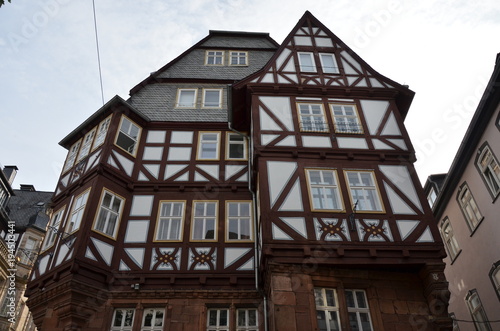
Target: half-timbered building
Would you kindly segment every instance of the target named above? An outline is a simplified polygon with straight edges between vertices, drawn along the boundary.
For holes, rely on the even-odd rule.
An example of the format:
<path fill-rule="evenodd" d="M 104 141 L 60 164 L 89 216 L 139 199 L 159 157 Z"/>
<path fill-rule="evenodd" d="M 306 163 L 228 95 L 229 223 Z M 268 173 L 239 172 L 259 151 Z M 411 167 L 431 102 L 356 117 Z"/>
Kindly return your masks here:
<path fill-rule="evenodd" d="M 414 151 L 403 123 L 415 93 L 375 71 L 311 14 L 307 11 L 280 46 L 265 33 L 210 31 L 209 35 L 133 88 L 128 101 L 116 96 L 60 142 L 69 152 L 53 199 L 54 211 L 40 257 L 29 286 L 29 305 L 40 330 L 399 330 L 448 330 L 452 323 L 447 315 L 448 289 L 443 273 L 445 252 L 435 223 L 413 167 Z"/>

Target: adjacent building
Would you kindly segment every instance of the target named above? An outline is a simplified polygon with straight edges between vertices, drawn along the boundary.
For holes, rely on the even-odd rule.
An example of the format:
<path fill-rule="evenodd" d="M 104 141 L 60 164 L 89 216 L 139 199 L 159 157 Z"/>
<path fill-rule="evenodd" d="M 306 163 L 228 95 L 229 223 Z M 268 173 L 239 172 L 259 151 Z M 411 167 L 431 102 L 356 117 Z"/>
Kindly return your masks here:
<path fill-rule="evenodd" d="M 500 224 L 497 219 L 500 209 L 500 162 L 500 53 L 497 57 L 493 73 L 453 162 L 447 175 L 434 175 L 429 177 L 425 186 L 425 190 L 430 200 L 448 255 L 445 261 L 447 265 L 445 271 L 446 277 L 450 284 L 451 296 L 449 310 L 454 319 L 457 330 L 497 330 L 500 326 L 500 242 L 498 238 L 500 234 Z"/>
<path fill-rule="evenodd" d="M 28 303 L 39 330 L 326 330 L 452 330 L 447 308 L 449 294 L 444 273 L 444 248 L 433 215 L 414 170 L 414 151 L 403 123 L 415 93 L 375 71 L 308 11 L 279 46 L 267 33 L 215 31 L 131 89 L 128 101 L 116 96 L 60 142 L 69 152 L 53 198 L 53 213 L 37 264 L 27 289 Z"/>

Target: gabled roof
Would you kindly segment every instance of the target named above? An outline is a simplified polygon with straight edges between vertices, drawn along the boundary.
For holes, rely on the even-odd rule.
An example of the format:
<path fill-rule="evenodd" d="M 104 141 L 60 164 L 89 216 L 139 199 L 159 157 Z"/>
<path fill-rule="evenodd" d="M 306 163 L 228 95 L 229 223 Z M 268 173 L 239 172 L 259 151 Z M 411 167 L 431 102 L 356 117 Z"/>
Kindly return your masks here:
<path fill-rule="evenodd" d="M 309 88 L 333 88 L 348 89 L 352 91 L 359 90 L 369 90 L 374 91 L 393 90 L 399 109 L 404 119 L 414 96 L 414 91 L 409 90 L 407 86 L 402 85 L 378 73 L 307 10 L 302 17 L 264 68 L 235 85 L 235 89 L 241 88 L 249 84 L 266 84 L 284 86 L 299 86 L 304 89 Z M 339 68 L 339 72 L 330 74 L 326 73 L 322 76 L 317 72 L 303 72 L 298 69 L 299 62 L 297 53 L 302 51 L 334 54 Z"/>
<path fill-rule="evenodd" d="M 461 183 L 463 174 L 469 162 L 475 155 L 479 143 L 492 117 L 500 105 L 500 53 L 497 53 L 494 70 L 483 95 L 476 110 L 457 152 L 435 203 L 434 212 L 435 216 L 440 218 L 453 194 L 457 186 Z"/>

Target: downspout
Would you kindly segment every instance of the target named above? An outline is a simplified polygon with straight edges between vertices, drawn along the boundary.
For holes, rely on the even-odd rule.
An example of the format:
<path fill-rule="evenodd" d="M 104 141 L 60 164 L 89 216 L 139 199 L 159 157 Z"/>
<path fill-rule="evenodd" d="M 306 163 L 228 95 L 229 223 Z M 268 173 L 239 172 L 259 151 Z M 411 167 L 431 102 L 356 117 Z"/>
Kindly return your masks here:
<path fill-rule="evenodd" d="M 252 140 L 250 136 L 243 133 L 237 130 L 232 127 L 232 95 L 231 91 L 232 85 L 227 85 L 227 100 L 228 122 L 228 129 L 233 132 L 243 137 L 247 142 L 247 150 L 248 154 L 247 157 L 248 179 L 248 189 L 252 196 L 253 210 L 253 223 L 255 234 L 254 246 L 255 264 L 255 270 L 254 274 L 255 282 L 255 289 L 262 295 L 263 299 L 264 329 L 264 331 L 268 331 L 267 297 L 263 290 L 259 286 L 259 277 L 260 255 L 259 247 L 260 235 L 260 229 L 258 226 L 258 216 L 257 199 L 256 194 L 252 187 L 251 180 L 253 153 L 253 148 L 251 148 L 251 144 Z M 252 127 L 249 133 L 253 134 Z M 251 124 L 253 123 L 251 118 Z"/>

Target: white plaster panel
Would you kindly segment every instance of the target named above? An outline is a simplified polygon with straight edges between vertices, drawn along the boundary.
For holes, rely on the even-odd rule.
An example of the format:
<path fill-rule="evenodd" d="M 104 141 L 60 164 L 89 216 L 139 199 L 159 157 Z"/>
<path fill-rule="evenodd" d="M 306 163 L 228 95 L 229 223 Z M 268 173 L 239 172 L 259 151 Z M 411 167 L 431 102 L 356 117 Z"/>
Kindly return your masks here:
<path fill-rule="evenodd" d="M 363 138 L 356 138 L 342 137 L 338 137 L 337 140 L 339 148 L 358 149 L 368 149 L 367 141 Z"/>
<path fill-rule="evenodd" d="M 67 174 L 67 175 L 61 178 L 60 183 L 64 186 L 66 187 L 68 183 L 70 176 L 70 174 Z"/>
<path fill-rule="evenodd" d="M 378 139 L 372 139 L 372 143 L 373 143 L 375 149 L 383 149 L 394 150 L 394 148 L 381 141 Z"/>
<path fill-rule="evenodd" d="M 287 48 L 284 48 L 281 53 L 276 60 L 276 65 L 278 69 L 282 66 L 285 60 L 289 55 L 291 52 L 291 50 Z"/>
<path fill-rule="evenodd" d="M 269 186 L 271 202 L 271 207 L 273 207 L 276 200 L 281 194 L 284 188 L 289 181 L 291 176 L 293 175 L 297 168 L 297 164 L 295 162 L 267 161 L 268 175 Z"/>
<path fill-rule="evenodd" d="M 196 171 L 195 173 L 194 180 L 195 181 L 209 181 L 208 178 L 207 178 L 201 174 Z"/>
<path fill-rule="evenodd" d="M 281 127 L 279 127 L 277 123 L 268 115 L 262 107 L 260 107 L 260 122 L 261 130 L 263 130 L 282 131 Z"/>
<path fill-rule="evenodd" d="M 391 112 L 384 128 L 381 133 L 383 135 L 401 135 L 401 132 L 398 126 L 395 116 L 393 112 Z"/>
<path fill-rule="evenodd" d="M 114 248 L 113 246 L 99 240 L 95 238 L 91 237 L 92 242 L 93 242 L 95 247 L 107 265 L 110 266 L 111 264 Z"/>
<path fill-rule="evenodd" d="M 386 112 L 389 106 L 389 102 L 380 100 L 360 100 L 362 111 L 365 117 L 369 131 L 371 135 L 375 135 Z"/>
<path fill-rule="evenodd" d="M 86 257 L 95 261 L 99 261 L 97 259 L 92 252 L 88 246 L 86 250 L 85 257 Z"/>
<path fill-rule="evenodd" d="M 317 46 L 320 47 L 333 47 L 333 43 L 331 39 L 329 38 L 315 37 L 315 41 Z"/>
<path fill-rule="evenodd" d="M 298 78 L 296 74 L 283 74 L 294 82 L 298 84 Z"/>
<path fill-rule="evenodd" d="M 342 51 L 341 54 L 346 60 L 358 70 L 358 72 L 362 72 L 362 69 L 360 64 L 355 60 L 354 59 L 350 54 L 345 51 Z"/>
<path fill-rule="evenodd" d="M 377 79 L 373 78 L 369 78 L 370 82 L 373 88 L 374 87 L 378 88 L 382 88 L 384 87 Z"/>
<path fill-rule="evenodd" d="M 251 259 L 250 259 L 245 263 L 240 266 L 237 270 L 254 270 L 254 259 L 253 255 Z"/>
<path fill-rule="evenodd" d="M 129 220 L 127 223 L 127 227 L 124 240 L 125 243 L 145 243 L 147 239 L 148 232 L 149 226 L 149 220 Z"/>
<path fill-rule="evenodd" d="M 281 75 L 277 75 L 279 85 L 280 84 L 290 84 L 290 82 L 282 76 Z"/>
<path fill-rule="evenodd" d="M 353 85 L 353 83 L 360 77 L 356 76 L 349 76 L 347 77 L 348 83 L 349 86 Z"/>
<path fill-rule="evenodd" d="M 358 87 L 367 87 L 368 85 L 365 78 L 361 79 L 356 85 Z"/>
<path fill-rule="evenodd" d="M 137 265 L 142 269 L 143 268 L 144 254 L 145 249 L 143 248 L 124 248 L 124 249 L 127 254 L 132 260 Z"/>
<path fill-rule="evenodd" d="M 193 132 L 187 131 L 172 131 L 171 136 L 171 144 L 192 144 L 193 140 Z"/>
<path fill-rule="evenodd" d="M 422 207 L 408 170 L 407 166 L 389 165 L 380 165 L 379 168 L 386 177 L 403 192 L 414 205 L 422 212 Z"/>
<path fill-rule="evenodd" d="M 272 233 L 273 239 L 278 240 L 292 240 L 292 239 L 289 235 L 284 232 L 277 226 L 273 222 L 272 227 Z"/>
<path fill-rule="evenodd" d="M 397 146 L 403 150 L 407 150 L 407 147 L 405 141 L 402 139 L 386 139 Z"/>
<path fill-rule="evenodd" d="M 171 164 L 166 166 L 165 171 L 164 179 L 167 179 L 173 176 L 187 167 L 187 165 L 183 165 Z"/>
<path fill-rule="evenodd" d="M 262 134 L 261 137 L 261 142 L 262 146 L 265 146 L 278 137 L 280 135 L 274 134 Z"/>
<path fill-rule="evenodd" d="M 189 177 L 189 173 L 185 172 L 187 173 L 184 173 L 184 174 L 180 176 L 176 179 L 173 181 L 188 181 Z"/>
<path fill-rule="evenodd" d="M 122 271 L 127 271 L 131 270 L 123 261 L 123 260 L 120 261 L 119 270 Z"/>
<path fill-rule="evenodd" d="M 296 72 L 296 68 L 294 63 L 292 59 L 293 58 L 289 59 L 282 71 L 285 72 L 297 73 Z M 290 78 L 291 78 L 295 81 L 297 81 L 297 77 L 296 74 L 292 74 L 294 75 L 285 75 Z"/>
<path fill-rule="evenodd" d="M 156 179 L 158 179 L 159 171 L 160 169 L 160 165 L 156 164 L 146 164 L 145 163 L 144 168 L 147 169 L 150 174 Z"/>
<path fill-rule="evenodd" d="M 113 150 L 113 153 L 117 159 L 120 164 L 123 168 L 127 174 L 129 176 L 133 175 L 132 174 L 134 163 L 134 162 L 121 155 L 117 152 Z"/>
<path fill-rule="evenodd" d="M 274 75 L 271 73 L 267 73 L 263 78 L 261 82 L 264 83 L 274 83 Z"/>
<path fill-rule="evenodd" d="M 403 241 L 413 232 L 420 222 L 421 221 L 415 220 L 396 220 L 397 226 L 400 233 L 400 235 Z"/>
<path fill-rule="evenodd" d="M 298 179 L 297 180 L 288 194 L 283 203 L 279 209 L 281 211 L 303 211 L 303 205 L 301 191 L 300 183 Z"/>
<path fill-rule="evenodd" d="M 224 261 L 224 268 L 228 267 L 238 260 L 244 255 L 248 253 L 251 249 L 252 248 L 225 248 Z"/>
<path fill-rule="evenodd" d="M 332 146 L 331 141 L 329 136 L 302 136 L 302 143 L 304 147 L 311 147 L 315 148 L 318 147 L 331 148 Z"/>
<path fill-rule="evenodd" d="M 291 135 L 289 136 L 288 136 L 277 143 L 276 142 L 276 146 L 283 146 L 292 147 L 296 147 L 296 141 L 295 136 Z"/>
<path fill-rule="evenodd" d="M 191 147 L 170 147 L 168 153 L 167 161 L 189 161 L 191 158 Z"/>
<path fill-rule="evenodd" d="M 39 260 L 38 271 L 39 269 L 39 274 L 41 275 L 45 273 L 47 269 L 48 263 L 50 257 L 51 256 L 47 255 L 45 256 Z"/>
<path fill-rule="evenodd" d="M 305 219 L 302 217 L 280 217 L 281 220 L 299 234 L 303 237 L 307 239 L 307 232 L 306 228 Z"/>
<path fill-rule="evenodd" d="M 163 151 L 163 147 L 145 147 L 144 149 L 143 160 L 150 160 L 159 161 L 162 159 Z"/>
<path fill-rule="evenodd" d="M 165 138 L 166 132 L 164 131 L 150 130 L 152 131 L 148 131 L 147 137 L 146 139 L 146 143 L 165 143 Z"/>
<path fill-rule="evenodd" d="M 151 211 L 154 198 L 154 196 L 150 195 L 137 195 L 133 197 L 131 209 L 130 214 L 130 216 L 149 216 L 151 215 Z"/>
<path fill-rule="evenodd" d="M 57 266 L 64 261 L 64 256 L 65 258 L 70 248 L 66 245 L 61 245 L 58 253 L 56 262 L 54 266 Z"/>
<path fill-rule="evenodd" d="M 244 174 L 235 181 L 242 182 L 247 182 L 248 180 L 248 172 L 247 172 Z"/>
<path fill-rule="evenodd" d="M 358 73 L 349 65 L 345 59 L 341 58 L 342 65 L 344 69 L 345 74 L 352 75 L 357 75 Z"/>
<path fill-rule="evenodd" d="M 293 119 L 292 115 L 292 111 L 289 98 L 287 97 L 262 96 L 261 96 L 259 98 L 266 106 L 281 122 L 289 131 L 293 131 L 294 129 Z"/>
<path fill-rule="evenodd" d="M 197 165 L 197 169 L 198 168 L 202 170 L 217 180 L 219 179 L 219 166 L 217 165 Z"/>
<path fill-rule="evenodd" d="M 307 36 L 294 36 L 294 40 L 296 45 L 299 46 L 312 46 L 312 42 L 311 37 Z"/>
<path fill-rule="evenodd" d="M 225 179 L 226 181 L 244 168 L 246 167 L 242 165 L 226 165 L 225 168 Z"/>
<path fill-rule="evenodd" d="M 426 229 L 416 242 L 420 243 L 427 242 L 434 242 L 434 240 L 431 232 L 429 227 L 426 228 Z"/>
<path fill-rule="evenodd" d="M 142 171 L 139 171 L 138 178 L 139 181 L 149 181 L 148 177 L 145 175 L 144 174 Z"/>
<path fill-rule="evenodd" d="M 416 212 L 405 203 L 397 193 L 389 186 L 384 182 L 384 186 L 386 190 L 392 210 L 394 214 L 416 215 Z"/>

